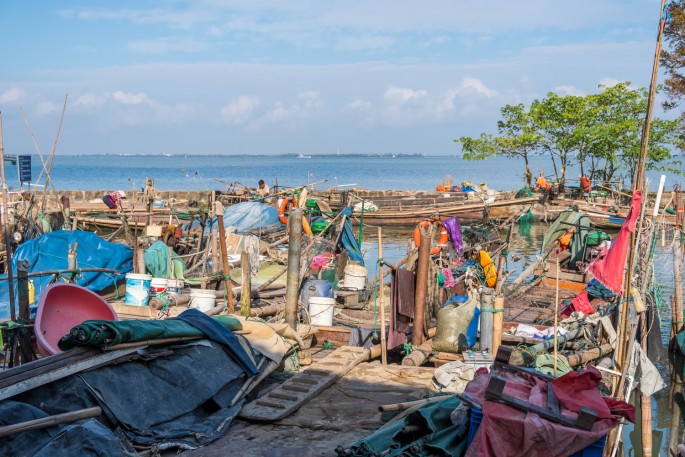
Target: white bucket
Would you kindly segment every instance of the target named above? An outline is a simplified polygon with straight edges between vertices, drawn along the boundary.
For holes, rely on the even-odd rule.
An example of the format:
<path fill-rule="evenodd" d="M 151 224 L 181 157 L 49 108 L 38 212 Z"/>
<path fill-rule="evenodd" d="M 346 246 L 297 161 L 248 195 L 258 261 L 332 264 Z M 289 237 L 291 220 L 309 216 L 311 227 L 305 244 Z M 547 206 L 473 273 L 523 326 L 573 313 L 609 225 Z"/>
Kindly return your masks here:
<path fill-rule="evenodd" d="M 150 283 L 150 292 L 149 294 L 150 298 L 158 296 L 163 294 L 166 292 L 168 285 L 168 280 L 165 278 L 153 278 Z"/>
<path fill-rule="evenodd" d="M 126 289 L 125 304 L 136 306 L 148 306 L 149 296 L 149 291 L 152 278 L 152 275 L 129 273 L 126 276 Z"/>
<path fill-rule="evenodd" d="M 168 279 L 167 284 L 167 288 L 166 290 L 167 294 L 178 294 L 184 286 L 184 281 L 180 279 Z"/>
<path fill-rule="evenodd" d="M 367 270 L 365 267 L 359 265 L 349 264 L 344 268 L 344 287 L 350 289 L 363 290 L 366 284 Z"/>
<path fill-rule="evenodd" d="M 310 297 L 308 307 L 311 325 L 318 326 L 333 326 L 333 318 L 335 310 L 335 299 L 327 297 Z"/>
<path fill-rule="evenodd" d="M 191 299 L 188 307 L 194 308 L 200 311 L 205 312 L 211 309 L 215 306 L 215 302 L 216 294 L 214 290 L 200 289 L 191 289 L 190 293 Z"/>

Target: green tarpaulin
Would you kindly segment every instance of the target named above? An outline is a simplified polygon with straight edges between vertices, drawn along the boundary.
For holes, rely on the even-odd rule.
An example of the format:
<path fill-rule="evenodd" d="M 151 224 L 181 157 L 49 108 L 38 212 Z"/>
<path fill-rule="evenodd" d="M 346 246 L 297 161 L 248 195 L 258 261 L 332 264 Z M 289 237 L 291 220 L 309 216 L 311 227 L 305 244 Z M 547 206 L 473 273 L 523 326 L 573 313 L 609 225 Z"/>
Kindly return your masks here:
<path fill-rule="evenodd" d="M 569 266 L 574 269 L 576 268 L 576 261 L 583 261 L 584 249 L 586 245 L 586 238 L 591 231 L 590 224 L 590 218 L 584 213 L 570 209 L 563 211 L 545 233 L 541 250 L 544 253 L 550 246 L 571 229 L 574 228 L 572 239 L 569 248 L 571 255 L 569 262 Z"/>
<path fill-rule="evenodd" d="M 205 337 L 204 332 L 184 321 L 175 319 L 166 319 L 164 320 L 138 320 L 116 321 L 93 320 L 87 321 L 75 327 L 59 341 L 58 346 L 63 351 L 79 346 L 110 346 L 123 343 L 137 342 L 158 339 L 163 339 L 185 337 Z M 242 325 L 239 320 L 231 316 L 213 316 L 214 320 L 229 330 L 234 331 L 242 329 Z"/>
<path fill-rule="evenodd" d="M 171 263 L 170 258 L 169 247 L 161 241 L 156 241 L 154 244 L 144 251 L 144 258 L 146 270 L 151 275 L 156 278 L 169 278 L 184 279 L 183 273 L 185 269 L 185 265 L 175 252 L 172 268 L 170 271 Z"/>
<path fill-rule="evenodd" d="M 339 455 L 362 457 L 371 457 L 382 456 L 386 457 L 413 456 L 434 456 L 457 457 L 464 455 L 467 445 L 466 429 L 462 424 L 453 425 L 450 416 L 453 411 L 461 404 L 455 396 L 444 400 L 428 404 L 407 415 L 404 419 L 388 424 L 365 438 L 353 444 L 350 450 L 339 450 Z M 406 426 L 418 426 L 420 430 L 410 433 L 405 433 L 401 430 Z"/>

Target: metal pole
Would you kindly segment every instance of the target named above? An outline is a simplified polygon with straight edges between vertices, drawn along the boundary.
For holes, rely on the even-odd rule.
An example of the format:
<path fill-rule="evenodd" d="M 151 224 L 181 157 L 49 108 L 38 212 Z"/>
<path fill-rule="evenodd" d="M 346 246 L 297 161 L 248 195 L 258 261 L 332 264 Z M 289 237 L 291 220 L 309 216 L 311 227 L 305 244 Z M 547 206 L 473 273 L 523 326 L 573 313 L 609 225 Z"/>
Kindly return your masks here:
<path fill-rule="evenodd" d="M 0 111 L 0 177 L 2 181 L 2 214 L 4 238 L 6 250 L 6 265 L 8 281 L 9 291 L 10 317 L 12 321 L 16 321 L 14 286 L 12 264 L 12 251 L 10 241 L 11 240 L 10 233 L 8 209 L 8 190 L 5 177 L 4 154 L 4 150 L 2 128 L 2 115 Z"/>
<path fill-rule="evenodd" d="M 385 309 L 384 290 L 384 282 L 382 276 L 379 282 L 380 302 L 381 337 L 381 346 L 382 364 L 387 366 L 387 352 L 386 329 Z M 378 265 L 379 270 L 383 268 L 380 262 L 383 258 L 382 239 L 382 231 L 381 227 L 378 227 L 378 256 L 379 260 Z"/>
<path fill-rule="evenodd" d="M 289 218 L 289 239 L 286 290 L 285 323 L 295 330 L 297 329 L 298 296 L 300 279 L 300 256 L 301 250 L 302 218 L 303 216 L 301 208 L 294 208 L 290 211 Z"/>
<path fill-rule="evenodd" d="M 412 346 L 418 346 L 425 342 L 424 330 L 426 299 L 428 283 L 428 278 L 430 271 L 430 262 L 431 238 L 422 227 L 419 227 L 421 235 L 421 240 L 419 248 L 416 276 L 415 305 L 412 339 Z"/>

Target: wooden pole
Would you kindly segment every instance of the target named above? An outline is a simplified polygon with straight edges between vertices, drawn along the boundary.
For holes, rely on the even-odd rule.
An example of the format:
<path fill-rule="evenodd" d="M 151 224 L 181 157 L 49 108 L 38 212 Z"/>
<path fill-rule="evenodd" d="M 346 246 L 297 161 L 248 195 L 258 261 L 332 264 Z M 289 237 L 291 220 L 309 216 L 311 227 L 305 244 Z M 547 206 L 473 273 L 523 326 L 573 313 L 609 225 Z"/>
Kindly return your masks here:
<path fill-rule="evenodd" d="M 302 208 L 293 208 L 290 213 L 288 222 L 289 222 L 290 237 L 289 239 L 286 290 L 285 322 L 293 329 L 297 331 L 297 317 L 299 296 L 300 274 L 300 263 L 302 224 Z"/>
<path fill-rule="evenodd" d="M 226 245 L 226 237 L 223 219 L 223 205 L 218 200 L 215 204 L 215 212 L 217 217 L 217 221 L 219 233 L 219 242 L 224 273 L 224 284 L 226 292 L 226 303 L 228 308 L 229 314 L 235 314 L 235 307 L 233 298 L 229 264 Z"/>
<path fill-rule="evenodd" d="M 420 346 L 425 340 L 424 330 L 426 299 L 428 284 L 428 276 L 430 273 L 430 255 L 432 234 L 422 227 L 419 227 L 421 243 L 419 247 L 418 263 L 417 267 L 416 276 L 415 303 L 414 318 L 412 334 L 412 345 L 416 346 Z M 430 224 L 431 229 L 434 224 Z"/>
<path fill-rule="evenodd" d="M 9 202 L 8 197 L 8 189 L 5 174 L 3 137 L 2 130 L 2 114 L 0 111 L 0 177 L 2 181 L 2 215 L 4 238 L 6 253 L 6 259 L 5 259 L 7 275 L 9 283 L 8 289 L 9 293 L 10 317 L 12 321 L 16 320 L 15 302 L 14 283 L 13 279 L 12 258 L 11 237 L 10 232 L 8 206 Z"/>
<path fill-rule="evenodd" d="M 27 259 L 17 260 L 17 284 L 18 294 L 19 318 L 25 322 L 30 322 L 28 273 L 29 263 Z M 20 345 L 21 364 L 31 362 L 34 358 L 34 354 L 32 349 L 31 336 L 30 332 L 22 332 L 19 337 Z"/>
<path fill-rule="evenodd" d="M 79 410 L 41 418 L 6 426 L 0 427 L 0 437 L 4 437 L 10 435 L 31 430 L 52 427 L 61 424 L 89 418 L 96 417 L 101 415 L 101 407 L 92 407 L 85 409 Z"/>
<path fill-rule="evenodd" d="M 556 270 L 555 293 L 555 299 L 554 322 L 554 376 L 557 377 L 557 368 L 558 346 L 558 313 L 559 291 L 559 282 L 560 270 L 559 263 L 559 259 L 557 256 L 556 263 Z"/>
<path fill-rule="evenodd" d="M 251 300 L 251 272 L 250 255 L 244 251 L 241 254 L 241 289 L 240 308 L 241 316 L 248 317 L 250 316 Z"/>
<path fill-rule="evenodd" d="M 379 285 L 380 307 L 381 331 L 381 336 L 382 364 L 387 366 L 387 354 L 386 331 L 385 309 L 384 290 L 384 284 L 382 279 Z M 382 231 L 381 227 L 378 227 L 378 257 L 379 261 L 378 264 L 379 268 L 382 268 L 380 261 L 383 259 L 382 236 Z"/>

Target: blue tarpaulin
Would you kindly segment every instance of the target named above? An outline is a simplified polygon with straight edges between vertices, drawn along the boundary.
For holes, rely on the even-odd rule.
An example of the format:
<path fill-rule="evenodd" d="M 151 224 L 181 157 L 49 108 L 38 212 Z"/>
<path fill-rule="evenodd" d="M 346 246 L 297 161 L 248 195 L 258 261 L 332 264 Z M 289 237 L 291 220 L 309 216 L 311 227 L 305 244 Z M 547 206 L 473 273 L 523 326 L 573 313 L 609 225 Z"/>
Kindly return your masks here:
<path fill-rule="evenodd" d="M 350 218 L 353 213 L 352 207 L 348 207 L 341 211 L 342 216 L 346 216 L 344 225 L 338 237 L 338 241 L 348 253 L 350 259 L 359 262 L 360 265 L 364 266 L 363 256 L 356 239 L 355 239 Z"/>
<path fill-rule="evenodd" d="M 235 227 L 238 234 L 253 230 L 259 230 L 267 232 L 281 230 L 285 227 L 279 220 L 278 211 L 275 207 L 259 202 L 242 202 L 226 208 L 223 215 L 225 228 Z"/>
<path fill-rule="evenodd" d="M 80 273 L 75 279 L 76 284 L 86 287 L 91 290 L 98 291 L 114 285 L 116 281 L 132 270 L 132 262 L 133 250 L 123 244 L 109 243 L 92 232 L 59 230 L 55 232 L 47 233 L 33 240 L 27 241 L 19 246 L 13 255 L 12 265 L 15 276 L 14 284 L 15 296 L 17 291 L 16 278 L 17 261 L 26 259 L 29 263 L 29 273 L 53 270 L 66 270 L 68 266 L 68 254 L 69 246 L 73 246 L 78 243 L 77 258 L 78 268 L 101 268 L 120 271 L 121 275 L 94 272 Z M 0 286 L 0 319 L 10 318 L 8 281 L 1 281 Z M 29 279 L 34 283 L 36 303 L 40 294 L 49 284 L 53 276 L 36 276 Z"/>

